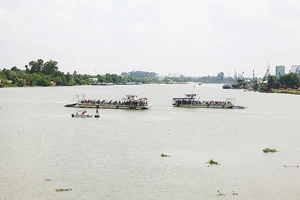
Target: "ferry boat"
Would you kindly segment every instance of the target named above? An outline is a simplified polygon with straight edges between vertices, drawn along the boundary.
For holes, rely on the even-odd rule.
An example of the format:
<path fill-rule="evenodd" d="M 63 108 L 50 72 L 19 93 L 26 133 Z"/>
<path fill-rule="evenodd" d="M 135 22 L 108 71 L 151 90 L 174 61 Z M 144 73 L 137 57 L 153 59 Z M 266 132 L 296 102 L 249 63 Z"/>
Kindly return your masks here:
<path fill-rule="evenodd" d="M 185 94 L 185 97 L 173 98 L 173 102 L 172 105 L 176 107 L 196 108 L 210 108 L 229 109 L 243 109 L 246 107 L 242 106 L 238 106 L 234 105 L 233 98 L 228 98 L 224 101 L 201 101 L 199 96 L 197 94 L 191 93 L 193 94 Z"/>
<path fill-rule="evenodd" d="M 77 103 L 67 104 L 63 107 L 83 108 L 92 108 L 111 109 L 148 109 L 149 105 L 148 98 L 140 98 L 136 95 L 134 95 L 130 94 L 118 101 L 116 100 L 109 100 L 111 101 L 103 100 L 87 99 L 83 96 L 82 101 L 81 99 L 80 101 L 78 96 L 78 101 Z"/>

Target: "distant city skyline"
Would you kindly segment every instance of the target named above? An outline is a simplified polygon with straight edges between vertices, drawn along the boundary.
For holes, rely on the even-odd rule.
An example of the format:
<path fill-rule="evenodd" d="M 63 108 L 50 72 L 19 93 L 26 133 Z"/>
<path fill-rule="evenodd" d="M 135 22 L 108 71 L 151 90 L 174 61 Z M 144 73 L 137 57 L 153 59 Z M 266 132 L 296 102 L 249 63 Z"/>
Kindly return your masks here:
<path fill-rule="evenodd" d="M 282 65 L 289 69 L 294 65 L 300 65 L 299 49 L 300 43 L 300 1 L 294 0 L 287 1 L 275 0 L 245 0 L 241 1 L 233 0 L 221 1 L 189 0 L 185 1 L 173 0 L 82 0 L 75 1 L 69 0 L 0 0 L 0 56 L 0 69 L 16 66 L 21 69 L 32 60 L 42 59 L 47 60 L 53 59 L 58 62 L 59 70 L 71 73 L 76 70 L 79 74 L 93 74 L 129 72 L 133 69 L 140 71 L 156 72 L 160 75 L 167 75 L 171 73 L 179 73 L 185 76 L 215 76 L 220 72 L 224 72 L 225 76 L 233 76 L 235 71 L 240 75 L 244 71 L 244 76 L 251 77 L 254 69 L 256 77 L 263 77 L 266 71 L 269 62 L 271 74 L 275 74 L 275 66 Z"/>

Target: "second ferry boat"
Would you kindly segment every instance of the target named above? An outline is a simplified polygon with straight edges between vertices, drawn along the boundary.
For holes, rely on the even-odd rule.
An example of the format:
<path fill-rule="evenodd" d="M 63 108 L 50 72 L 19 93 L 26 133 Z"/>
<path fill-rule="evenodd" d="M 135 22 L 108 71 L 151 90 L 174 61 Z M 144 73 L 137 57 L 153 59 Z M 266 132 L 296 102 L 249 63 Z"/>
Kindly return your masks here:
<path fill-rule="evenodd" d="M 238 106 L 234 105 L 233 98 L 228 98 L 224 101 L 201 101 L 198 95 L 193 93 L 189 94 L 185 94 L 185 95 L 186 96 L 182 97 L 173 98 L 173 102 L 172 105 L 176 107 L 196 108 L 210 108 L 229 109 L 243 109 L 246 107 L 242 106 Z"/>

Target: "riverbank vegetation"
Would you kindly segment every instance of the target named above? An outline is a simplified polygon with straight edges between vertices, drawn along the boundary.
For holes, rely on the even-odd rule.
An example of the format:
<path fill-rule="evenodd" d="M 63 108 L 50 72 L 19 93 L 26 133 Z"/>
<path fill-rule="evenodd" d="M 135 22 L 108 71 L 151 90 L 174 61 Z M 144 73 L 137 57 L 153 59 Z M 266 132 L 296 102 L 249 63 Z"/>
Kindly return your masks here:
<path fill-rule="evenodd" d="M 300 94 L 300 88 L 299 90 L 300 84 L 300 76 L 295 73 L 290 73 L 280 76 L 278 79 L 277 77 L 273 75 L 269 75 L 267 78 L 267 83 L 264 83 L 260 85 L 259 90 L 261 92 L 282 93 L 289 94 Z"/>
<path fill-rule="evenodd" d="M 62 86 L 85 85 L 91 85 L 97 83 L 105 83 L 120 84 L 128 82 L 139 82 L 146 83 L 157 82 L 158 77 L 136 78 L 129 76 L 118 76 L 120 75 L 106 73 L 105 75 L 83 75 L 79 74 L 75 71 L 72 73 L 66 73 L 59 71 L 58 65 L 58 61 L 50 60 L 46 62 L 40 58 L 36 61 L 31 61 L 21 69 L 15 66 L 10 69 L 6 69 L 0 70 L 0 84 L 5 87 L 13 87 L 20 86 L 18 87 L 31 86 Z"/>
<path fill-rule="evenodd" d="M 44 62 L 41 58 L 36 61 L 30 61 L 28 65 L 25 65 L 23 69 L 20 69 L 15 66 L 10 69 L 6 69 L 0 70 L 0 79 L 2 84 L 7 87 L 16 86 L 22 87 L 25 86 L 51 86 L 58 85 L 62 86 L 81 85 L 90 84 L 93 82 L 88 75 L 81 75 L 76 73 L 75 70 L 73 74 L 67 73 L 66 74 L 58 70 L 58 62 L 51 60 Z"/>
<path fill-rule="evenodd" d="M 57 61 L 53 60 L 45 61 L 41 59 L 31 61 L 21 69 L 15 66 L 9 69 L 0 69 L 0 87 L 13 87 L 20 86 L 18 87 L 31 86 L 62 86 L 85 85 L 89 85 L 105 83 L 109 83 L 113 85 L 122 84 L 148 84 L 155 83 L 159 84 L 170 83 L 187 83 L 191 82 L 198 83 L 214 83 L 231 84 L 233 88 L 240 88 L 247 89 L 251 88 L 255 91 L 280 93 L 295 94 L 300 94 L 300 80 L 298 75 L 294 73 L 285 74 L 279 78 L 273 75 L 265 76 L 259 84 L 259 78 L 246 78 L 241 75 L 238 77 L 225 77 L 224 73 L 220 72 L 215 76 L 187 77 L 179 74 L 166 76 L 160 76 L 154 72 L 136 71 L 126 72 L 122 72 L 121 75 L 107 73 L 95 75 L 80 74 L 75 71 L 72 73 L 69 72 L 65 73 L 59 70 Z"/>
<path fill-rule="evenodd" d="M 69 72 L 65 73 L 59 70 L 58 66 L 58 62 L 54 60 L 45 61 L 41 59 L 31 61 L 26 65 L 22 69 L 15 66 L 9 69 L 0 69 L 0 83 L 1 87 L 11 87 L 42 86 L 62 86 L 85 85 L 89 85 L 105 83 L 115 84 L 145 84 L 156 83 L 160 84 L 169 83 L 186 83 L 190 82 L 215 83 L 229 83 L 233 81 L 233 77 L 225 77 L 223 72 L 218 73 L 217 76 L 191 77 L 186 77 L 182 75 L 174 77 L 167 76 L 163 77 L 154 72 L 136 71 L 126 72 L 122 72 L 121 75 L 107 73 L 100 75 L 101 74 L 96 75 L 78 74 L 76 70 L 72 73 Z"/>

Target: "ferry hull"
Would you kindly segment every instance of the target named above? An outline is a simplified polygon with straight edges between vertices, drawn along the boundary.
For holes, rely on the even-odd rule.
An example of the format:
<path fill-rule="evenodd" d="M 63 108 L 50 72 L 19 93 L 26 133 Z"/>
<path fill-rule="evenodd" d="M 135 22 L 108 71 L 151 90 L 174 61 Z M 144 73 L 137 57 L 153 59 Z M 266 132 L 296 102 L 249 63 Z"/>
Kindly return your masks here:
<path fill-rule="evenodd" d="M 148 106 L 143 106 L 127 105 L 111 105 L 95 104 L 67 104 L 69 105 L 65 105 L 65 107 L 82 108 L 96 108 L 98 107 L 100 109 L 138 109 L 136 110 L 148 109 Z"/>
<path fill-rule="evenodd" d="M 206 105 L 187 105 L 173 104 L 174 107 L 192 108 L 208 108 L 223 109 L 245 109 L 245 107 L 241 106 L 231 106 L 223 105 L 225 106 L 217 105 L 208 105 L 210 106 Z"/>

